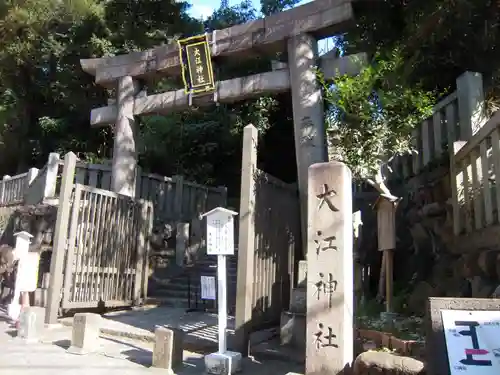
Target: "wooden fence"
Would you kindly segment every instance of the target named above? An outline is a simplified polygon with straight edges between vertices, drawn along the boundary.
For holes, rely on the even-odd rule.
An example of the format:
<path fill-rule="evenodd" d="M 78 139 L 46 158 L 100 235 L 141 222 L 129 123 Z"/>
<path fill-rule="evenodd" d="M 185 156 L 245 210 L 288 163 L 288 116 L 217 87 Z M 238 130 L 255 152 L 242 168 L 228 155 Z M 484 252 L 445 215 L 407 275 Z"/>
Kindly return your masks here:
<path fill-rule="evenodd" d="M 76 155 L 70 152 L 65 157 L 59 196 L 59 204 L 54 236 L 54 246 L 50 262 L 50 279 L 46 309 L 45 323 L 55 323 L 61 310 L 78 308 L 128 306 L 140 303 L 147 295 L 148 264 L 149 250 L 154 211 L 151 203 L 105 190 L 74 183 L 77 167 Z"/>
<path fill-rule="evenodd" d="M 474 106 L 481 98 L 483 94 L 482 79 L 480 73 L 466 72 L 456 79 L 457 89 L 435 105 L 432 116 L 422 122 L 412 133 L 413 145 L 416 153 L 395 158 L 391 165 L 397 176 L 401 176 L 404 180 L 417 175 L 440 164 L 447 166 L 449 156 L 452 152 L 454 142 L 468 139 L 477 128 L 479 114 L 470 115 Z"/>
<path fill-rule="evenodd" d="M 293 282 L 294 260 L 297 254 L 301 254 L 301 233 L 299 198 L 297 186 L 287 184 L 257 168 L 257 147 L 258 131 L 253 125 L 249 125 L 244 129 L 239 225 L 239 241 L 235 325 L 236 335 L 235 345 L 243 349 L 246 345 L 250 332 L 269 323 L 278 323 L 283 308 L 288 308 L 290 294 Z"/>
<path fill-rule="evenodd" d="M 495 223 L 500 223 L 500 189 L 499 185 L 500 167 L 500 111 L 497 111 L 485 125 L 466 142 L 455 142 L 455 152 L 451 162 L 451 171 L 452 187 L 454 191 L 453 198 L 453 213 L 454 231 L 456 235 L 467 233 L 490 226 Z"/>
<path fill-rule="evenodd" d="M 148 211 L 148 202 L 134 199 L 105 190 L 75 183 L 72 202 L 64 202 L 71 205 L 71 217 L 69 225 L 69 234 L 64 277 L 61 309 L 97 307 L 101 303 L 107 307 L 128 306 L 138 303 L 146 295 L 147 281 L 147 254 L 145 241 L 152 222 L 152 211 Z"/>
<path fill-rule="evenodd" d="M 152 201 L 154 205 L 156 218 L 155 219 L 163 223 L 168 222 L 190 221 L 207 211 L 218 206 L 225 206 L 227 199 L 227 191 L 225 187 L 211 187 L 187 181 L 182 176 L 166 177 L 154 174 L 142 173 L 139 168 L 136 189 L 136 198 Z M 57 198 L 60 192 L 60 183 L 62 172 L 63 161 L 57 153 L 51 153 L 45 166 L 40 169 L 31 168 L 28 172 L 14 176 L 5 176 L 0 183 L 0 204 L 11 204 L 16 203 L 35 204 L 47 199 Z M 111 166 L 103 164 L 93 164 L 77 161 L 75 172 L 74 183 L 85 185 L 109 191 L 111 187 Z"/>

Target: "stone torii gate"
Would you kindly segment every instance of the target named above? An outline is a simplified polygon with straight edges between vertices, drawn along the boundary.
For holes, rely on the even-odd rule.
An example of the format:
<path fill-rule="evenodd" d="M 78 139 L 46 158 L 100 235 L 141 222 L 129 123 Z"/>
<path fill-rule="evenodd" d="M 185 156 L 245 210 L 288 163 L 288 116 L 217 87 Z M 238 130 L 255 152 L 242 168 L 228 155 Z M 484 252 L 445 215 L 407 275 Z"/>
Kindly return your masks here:
<path fill-rule="evenodd" d="M 302 217 L 304 226 L 307 215 L 307 184 L 308 168 L 311 164 L 327 161 L 323 107 L 321 89 L 316 80 L 315 69 L 318 65 L 327 79 L 344 74 L 357 74 L 367 58 L 364 53 L 338 58 L 334 52 L 318 58 L 317 40 L 347 31 L 353 23 L 353 10 L 351 0 L 317 0 L 274 15 L 210 33 L 208 39 L 212 46 L 211 55 L 213 59 L 228 58 L 244 59 L 261 54 L 288 53 L 288 63 L 278 64 L 278 68 L 268 72 L 216 82 L 215 96 L 219 102 L 227 103 L 291 90 L 293 105 L 294 132 Z M 171 113 L 189 108 L 190 104 L 201 105 L 213 103 L 212 95 L 192 98 L 182 89 L 152 95 L 138 94 L 140 81 L 160 76 L 178 76 L 182 73 L 178 45 L 174 43 L 153 48 L 149 50 L 116 56 L 81 60 L 81 65 L 84 71 L 95 76 L 95 82 L 105 87 L 117 89 L 117 99 L 106 106 L 91 110 L 91 126 L 115 125 L 112 171 L 112 191 L 134 197 L 137 159 L 134 116 L 152 114 Z M 305 240 L 306 230 L 303 226 L 303 236 Z"/>

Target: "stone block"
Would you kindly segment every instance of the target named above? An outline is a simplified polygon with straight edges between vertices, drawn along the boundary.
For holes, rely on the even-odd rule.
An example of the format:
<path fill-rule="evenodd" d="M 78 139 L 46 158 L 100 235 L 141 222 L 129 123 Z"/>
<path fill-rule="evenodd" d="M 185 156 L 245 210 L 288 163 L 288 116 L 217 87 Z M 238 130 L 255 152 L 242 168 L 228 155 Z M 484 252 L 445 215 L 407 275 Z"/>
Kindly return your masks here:
<path fill-rule="evenodd" d="M 297 286 L 300 287 L 306 287 L 307 285 L 307 261 L 303 260 L 299 262 L 298 266 L 297 279 Z"/>
<path fill-rule="evenodd" d="M 34 342 L 38 341 L 39 336 L 43 330 L 44 324 L 44 319 L 45 309 L 38 307 L 25 307 L 21 312 L 19 318 L 19 323 L 17 331 L 17 337 L 24 340 L 28 342 Z"/>
<path fill-rule="evenodd" d="M 291 312 L 300 313 L 305 313 L 307 308 L 306 301 L 306 295 L 307 291 L 306 288 L 294 288 L 291 293 L 290 306 L 290 310 Z"/>
<path fill-rule="evenodd" d="M 387 375 L 425 375 L 426 373 L 424 362 L 408 357 L 400 356 L 385 352 L 367 351 L 359 355 L 354 362 L 352 374 L 355 375 L 380 374 Z"/>
<path fill-rule="evenodd" d="M 287 345 L 303 350 L 305 349 L 306 339 L 306 315 L 297 313 L 285 312 L 281 313 L 280 332 L 280 340 L 282 345 Z"/>
<path fill-rule="evenodd" d="M 79 313 L 74 315 L 73 322 L 71 345 L 67 352 L 80 355 L 88 354 L 97 351 L 100 347 L 100 338 L 99 340 L 100 328 L 102 323 L 102 319 L 100 315 L 91 313 Z"/>
<path fill-rule="evenodd" d="M 155 329 L 155 340 L 153 352 L 152 365 L 154 367 L 165 369 L 170 373 L 173 373 L 176 368 L 182 365 L 183 361 L 183 347 L 184 333 L 181 329 L 157 326 Z"/>
<path fill-rule="evenodd" d="M 229 351 L 222 353 L 217 353 L 219 352 L 209 354 L 204 357 L 205 367 L 207 374 L 216 375 L 229 375 L 241 371 L 242 367 L 241 365 L 242 361 L 242 357 L 241 353 Z"/>

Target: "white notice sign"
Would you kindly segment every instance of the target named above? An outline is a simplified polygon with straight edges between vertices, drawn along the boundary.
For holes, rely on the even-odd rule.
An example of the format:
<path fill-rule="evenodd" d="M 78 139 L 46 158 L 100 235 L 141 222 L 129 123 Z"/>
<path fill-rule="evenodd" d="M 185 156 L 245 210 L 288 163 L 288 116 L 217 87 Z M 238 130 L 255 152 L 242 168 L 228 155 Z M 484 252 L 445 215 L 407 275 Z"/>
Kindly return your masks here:
<path fill-rule="evenodd" d="M 233 215 L 220 211 L 207 216 L 207 255 L 234 255 L 234 226 Z"/>
<path fill-rule="evenodd" d="M 443 310 L 441 311 L 451 375 L 496 375 L 500 374 L 500 311 L 474 311 L 452 310 Z"/>
<path fill-rule="evenodd" d="M 39 268 L 40 254 L 31 252 L 24 255 L 19 261 L 16 281 L 17 287 L 20 292 L 32 292 L 36 290 L 38 281 L 38 272 Z"/>
<path fill-rule="evenodd" d="M 216 296 L 215 277 L 209 276 L 201 276 L 201 298 L 205 300 L 216 300 Z"/>

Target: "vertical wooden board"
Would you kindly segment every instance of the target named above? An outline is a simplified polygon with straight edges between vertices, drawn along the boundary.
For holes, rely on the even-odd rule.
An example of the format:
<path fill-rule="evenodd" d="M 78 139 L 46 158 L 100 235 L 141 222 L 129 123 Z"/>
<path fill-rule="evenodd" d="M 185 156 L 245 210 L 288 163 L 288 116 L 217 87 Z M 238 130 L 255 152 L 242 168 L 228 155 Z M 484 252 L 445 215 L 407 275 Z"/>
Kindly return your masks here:
<path fill-rule="evenodd" d="M 144 174 L 139 172 L 137 175 L 136 182 L 136 186 L 135 197 L 139 199 L 142 198 L 142 190 L 141 192 L 142 186 L 142 181 Z M 143 170 L 139 168 L 140 172 L 141 171 Z"/>
<path fill-rule="evenodd" d="M 446 131 L 449 149 L 453 151 L 453 142 L 458 141 L 457 132 L 457 125 L 456 106 L 457 102 L 453 101 L 445 107 L 445 115 Z"/>
<path fill-rule="evenodd" d="M 487 226 L 491 225 L 493 222 L 493 208 L 491 187 L 490 180 L 490 169 L 491 171 L 490 161 L 488 157 L 488 150 L 487 139 L 484 139 L 480 144 L 480 152 L 482 175 L 482 179 L 480 183 L 484 199 L 485 218 L 485 222 Z"/>
<path fill-rule="evenodd" d="M 86 169 L 84 166 L 77 166 L 76 168 L 75 179 L 75 183 L 81 184 L 85 184 L 85 178 L 87 170 Z"/>
<path fill-rule="evenodd" d="M 417 128 L 412 131 L 412 144 L 414 151 L 412 155 L 412 165 L 413 173 L 414 175 L 418 175 L 420 171 L 421 167 L 421 160 L 422 150 L 420 140 L 420 135 L 421 127 L 417 125 Z"/>
<path fill-rule="evenodd" d="M 141 198 L 146 200 L 150 200 L 150 181 L 149 177 L 144 176 L 144 177 L 142 180 L 141 194 Z"/>
<path fill-rule="evenodd" d="M 497 128 L 491 133 L 492 154 L 494 175 L 495 175 L 494 181 L 495 191 L 495 206 L 497 214 L 497 223 L 500 223 L 500 132 L 498 128 Z"/>
<path fill-rule="evenodd" d="M 466 157 L 462 163 L 463 183 L 463 190 L 465 215 L 465 227 L 468 234 L 472 231 L 471 200 L 470 194 L 471 186 L 470 178 L 471 174 L 471 168 L 469 158 L 470 157 Z"/>
<path fill-rule="evenodd" d="M 83 267 L 82 271 L 83 277 L 83 290 L 82 297 L 85 302 L 91 302 L 90 297 L 90 280 L 89 276 L 91 255 L 92 247 L 91 239 L 92 233 L 92 224 L 91 220 L 93 208 L 93 193 L 89 192 L 86 195 L 83 226 L 84 228 L 84 233 L 82 237 L 83 257 Z"/>
<path fill-rule="evenodd" d="M 102 204 L 101 202 L 102 209 L 98 212 L 100 212 L 100 218 L 98 221 L 98 240 L 99 238 L 98 245 L 96 249 L 96 267 L 98 275 L 97 276 L 97 289 L 96 293 L 99 299 L 104 299 L 104 291 L 105 287 L 106 275 L 102 270 L 105 266 L 104 257 L 106 253 L 108 244 L 108 240 L 110 235 L 108 228 L 109 223 L 108 222 L 110 215 L 110 202 L 111 198 L 107 196 L 102 196 Z"/>
<path fill-rule="evenodd" d="M 102 174 L 101 185 L 101 189 L 111 191 L 111 171 L 104 171 L 103 169 Z"/>
<path fill-rule="evenodd" d="M 443 150 L 442 121 L 442 116 L 441 111 L 436 111 L 438 112 L 435 112 L 432 118 L 433 142 L 434 140 L 434 152 L 435 158 L 440 158 L 442 155 Z"/>
<path fill-rule="evenodd" d="M 62 307 L 65 308 L 65 304 L 73 300 L 73 294 L 75 290 L 73 282 L 74 278 L 73 267 L 75 247 L 77 236 L 79 209 L 81 198 L 81 185 L 76 185 L 74 192 L 74 197 L 70 215 L 69 230 L 69 235 L 67 243 L 67 248 L 66 263 L 64 276 L 63 291 L 64 289 L 63 296 Z"/>
<path fill-rule="evenodd" d="M 478 150 L 476 149 L 471 151 L 470 159 L 471 163 L 472 185 L 471 198 L 473 202 L 474 214 L 474 228 L 478 230 L 483 227 L 483 198 L 481 192 L 481 187 L 480 182 L 482 179 L 482 174 L 481 167 Z"/>
<path fill-rule="evenodd" d="M 162 220 L 166 220 L 166 216 L 164 210 L 166 198 L 166 184 L 164 179 L 161 181 L 159 181 L 158 188 L 158 202 L 155 208 L 156 214 L 158 218 L 159 216 Z"/>
<path fill-rule="evenodd" d="M 91 281 L 91 290 L 90 292 L 92 300 L 99 301 L 99 274 L 97 264 L 98 266 L 99 247 L 101 243 L 102 239 L 101 232 L 101 222 L 103 210 L 103 206 L 104 196 L 96 193 L 94 195 L 94 210 L 92 220 L 92 254 L 90 263 L 92 268 Z"/>
<path fill-rule="evenodd" d="M 94 169 L 90 169 L 88 174 L 89 178 L 89 180 L 88 185 L 94 187 L 98 188 L 98 170 Z"/>
<path fill-rule="evenodd" d="M 174 184 L 171 180 L 166 183 L 166 195 L 165 204 L 163 209 L 167 218 L 172 220 L 174 210 L 174 206 L 175 188 Z"/>
<path fill-rule="evenodd" d="M 431 160 L 433 156 L 433 146 L 431 136 L 432 135 L 431 122 L 428 120 L 424 120 L 421 125 L 421 130 L 422 158 L 423 166 L 426 166 Z"/>

